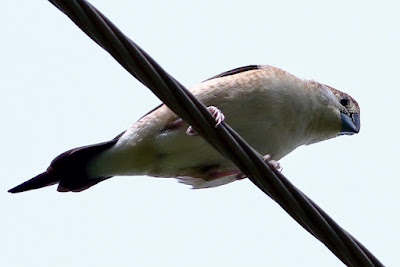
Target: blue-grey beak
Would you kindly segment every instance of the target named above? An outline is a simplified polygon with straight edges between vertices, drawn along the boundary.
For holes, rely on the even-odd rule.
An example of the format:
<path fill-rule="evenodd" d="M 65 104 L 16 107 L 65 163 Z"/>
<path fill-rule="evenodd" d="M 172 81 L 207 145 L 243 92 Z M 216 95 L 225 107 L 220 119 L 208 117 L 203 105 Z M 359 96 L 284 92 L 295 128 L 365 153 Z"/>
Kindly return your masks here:
<path fill-rule="evenodd" d="M 339 134 L 342 135 L 351 135 L 359 132 L 360 130 L 360 115 L 358 114 L 351 114 L 351 116 L 350 116 L 346 114 L 342 113 L 340 114 L 341 118 L 341 126 L 342 124 L 341 130 Z"/>

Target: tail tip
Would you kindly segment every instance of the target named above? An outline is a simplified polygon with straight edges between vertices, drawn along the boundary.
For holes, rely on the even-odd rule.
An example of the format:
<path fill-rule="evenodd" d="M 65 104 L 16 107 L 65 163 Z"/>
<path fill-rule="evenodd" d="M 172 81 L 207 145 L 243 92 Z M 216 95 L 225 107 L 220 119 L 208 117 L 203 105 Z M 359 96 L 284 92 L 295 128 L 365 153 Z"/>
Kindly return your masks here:
<path fill-rule="evenodd" d="M 21 191 L 18 190 L 18 186 L 15 187 L 8 190 L 8 193 L 17 193 Z"/>
<path fill-rule="evenodd" d="M 20 184 L 8 190 L 9 193 L 18 193 L 34 189 L 36 189 L 52 185 L 59 182 L 59 181 L 56 177 L 55 178 L 51 172 L 43 172 L 35 177 Z"/>

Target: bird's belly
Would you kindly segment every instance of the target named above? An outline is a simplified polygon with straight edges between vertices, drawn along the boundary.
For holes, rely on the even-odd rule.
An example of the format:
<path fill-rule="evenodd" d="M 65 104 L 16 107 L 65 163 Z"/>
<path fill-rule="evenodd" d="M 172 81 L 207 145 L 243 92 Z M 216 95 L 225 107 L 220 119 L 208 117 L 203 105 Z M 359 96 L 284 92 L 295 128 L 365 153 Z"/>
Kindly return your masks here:
<path fill-rule="evenodd" d="M 153 176 L 176 177 L 182 176 L 199 177 L 203 177 L 208 173 L 215 171 L 234 168 L 234 165 L 227 160 L 214 148 L 199 136 L 188 136 L 185 134 L 177 134 L 179 135 L 167 136 L 160 138 L 153 143 L 158 153 L 158 157 L 148 168 L 149 172 L 148 174 Z"/>
<path fill-rule="evenodd" d="M 209 144 L 199 136 L 190 136 L 186 135 L 187 124 L 177 128 L 151 132 L 153 134 L 140 134 L 136 129 L 121 137 L 116 146 L 99 156 L 90 167 L 93 176 L 122 175 L 146 175 L 164 177 L 180 177 L 185 176 L 203 178 L 213 173 L 238 169 L 234 165 Z M 284 119 L 287 114 L 278 114 L 275 110 L 263 108 L 264 112 L 257 112 L 261 109 L 255 105 L 238 106 L 232 105 L 227 106 L 222 105 L 222 110 L 226 117 L 226 122 L 234 129 L 256 150 L 262 155 L 268 154 L 277 161 L 303 143 L 301 139 L 296 139 L 296 136 L 303 136 L 299 132 L 297 124 Z"/>
<path fill-rule="evenodd" d="M 148 175 L 156 176 L 171 177 L 185 176 L 196 177 L 205 177 L 211 173 L 237 169 L 232 163 L 223 156 L 214 148 L 199 136 L 188 136 L 183 132 L 161 135 L 153 144 L 158 156 L 146 169 L 149 170 Z M 269 123 L 260 124 L 249 121 L 247 123 L 238 125 L 231 124 L 242 137 L 254 148 L 262 155 L 269 154 L 273 159 L 278 160 L 300 145 L 290 137 L 290 133 L 285 129 L 274 128 L 274 126 Z"/>

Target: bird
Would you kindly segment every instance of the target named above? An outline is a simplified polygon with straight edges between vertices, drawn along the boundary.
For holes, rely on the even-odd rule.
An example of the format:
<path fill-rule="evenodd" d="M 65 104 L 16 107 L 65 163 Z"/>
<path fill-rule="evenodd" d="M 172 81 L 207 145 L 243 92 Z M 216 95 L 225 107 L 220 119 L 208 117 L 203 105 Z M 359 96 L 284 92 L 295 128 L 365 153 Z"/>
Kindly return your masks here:
<path fill-rule="evenodd" d="M 360 132 L 360 109 L 358 103 L 349 95 L 330 86 L 312 80 L 302 79 L 279 68 L 268 65 L 249 65 L 224 72 L 189 88 L 189 91 L 205 105 L 215 118 L 217 127 L 223 121 L 227 123 L 238 133 L 257 151 L 267 159 L 279 160 L 300 146 L 313 144 L 342 135 L 352 135 Z M 136 121 L 131 127 L 111 140 L 102 143 L 75 148 L 62 153 L 53 160 L 46 171 L 9 190 L 12 194 L 57 184 L 57 192 L 80 192 L 114 176 L 132 176 L 143 175 L 155 177 L 177 178 L 179 182 L 190 185 L 195 189 L 215 187 L 245 178 L 239 169 L 202 138 L 184 121 L 168 108 L 165 104 L 161 104 Z"/>

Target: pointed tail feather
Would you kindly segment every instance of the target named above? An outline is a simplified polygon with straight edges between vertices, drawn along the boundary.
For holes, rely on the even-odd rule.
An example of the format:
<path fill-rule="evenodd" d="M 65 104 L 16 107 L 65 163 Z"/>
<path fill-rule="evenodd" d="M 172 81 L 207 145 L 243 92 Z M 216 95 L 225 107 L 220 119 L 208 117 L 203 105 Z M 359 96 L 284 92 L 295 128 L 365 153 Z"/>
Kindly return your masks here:
<path fill-rule="evenodd" d="M 58 156 L 51 162 L 50 166 L 46 171 L 23 183 L 9 190 L 10 193 L 17 193 L 40 188 L 56 184 L 59 183 L 57 190 L 60 192 L 79 192 L 111 177 L 89 177 L 86 170 L 87 163 L 95 156 L 114 145 L 122 134 L 117 136 L 117 137 L 110 141 L 102 143 L 73 149 L 65 152 Z"/>
<path fill-rule="evenodd" d="M 9 190 L 8 191 L 8 192 L 13 193 L 17 193 L 40 188 L 56 184 L 61 180 L 51 172 L 46 171 L 29 180 L 28 180 L 21 184 Z"/>

